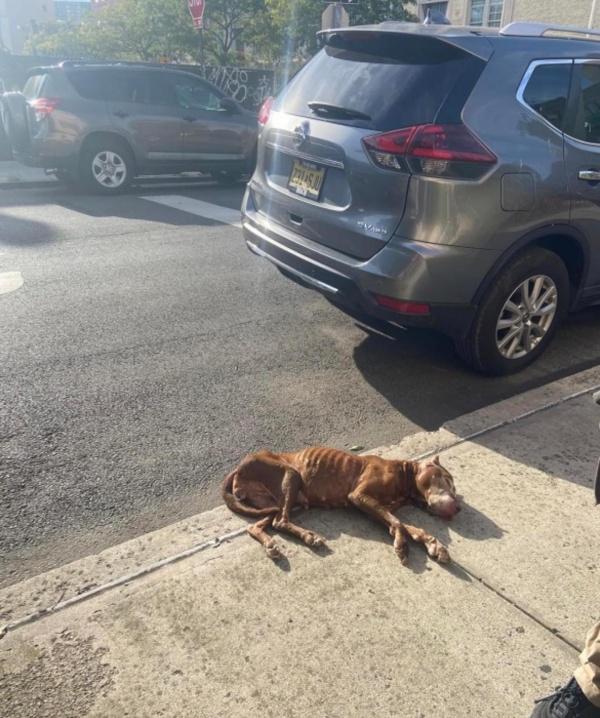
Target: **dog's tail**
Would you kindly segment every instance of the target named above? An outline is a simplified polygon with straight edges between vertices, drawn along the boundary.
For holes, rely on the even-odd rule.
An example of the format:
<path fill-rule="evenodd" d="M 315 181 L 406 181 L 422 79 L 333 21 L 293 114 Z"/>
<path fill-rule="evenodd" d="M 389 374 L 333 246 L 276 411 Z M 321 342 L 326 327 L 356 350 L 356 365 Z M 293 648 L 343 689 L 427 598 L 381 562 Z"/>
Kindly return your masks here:
<path fill-rule="evenodd" d="M 255 518 L 265 517 L 272 514 L 276 514 L 279 510 L 277 506 L 261 508 L 256 508 L 244 503 L 233 494 L 232 489 L 234 479 L 237 473 L 237 468 L 224 479 L 222 486 L 222 496 L 225 503 L 230 510 L 242 515 Z"/>

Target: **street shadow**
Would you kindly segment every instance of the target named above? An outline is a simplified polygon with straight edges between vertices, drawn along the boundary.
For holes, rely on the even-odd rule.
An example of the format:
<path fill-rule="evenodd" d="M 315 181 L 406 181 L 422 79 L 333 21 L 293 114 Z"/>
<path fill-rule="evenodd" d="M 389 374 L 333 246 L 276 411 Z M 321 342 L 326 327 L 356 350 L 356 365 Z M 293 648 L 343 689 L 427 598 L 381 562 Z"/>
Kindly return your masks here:
<path fill-rule="evenodd" d="M 231 187 L 224 187 L 215 182 L 204 179 L 195 181 L 165 180 L 149 183 L 137 183 L 131 186 L 121 194 L 113 197 L 106 197 L 87 193 L 83 189 L 74 191 L 66 197 L 62 195 L 55 198 L 56 204 L 90 217 L 98 218 L 115 217 L 125 219 L 159 223 L 174 226 L 197 226 L 202 227 L 223 226 L 223 223 L 200 216 L 187 211 L 151 201 L 152 196 L 169 195 L 185 196 L 234 210 L 240 210 L 245 186 L 241 183 Z"/>
<path fill-rule="evenodd" d="M 46 244 L 56 241 L 56 236 L 54 231 L 45 223 L 12 216 L 4 212 L 0 209 L 0 246 L 22 247 Z"/>
<path fill-rule="evenodd" d="M 353 356 L 356 366 L 365 380 L 399 412 L 424 430 L 435 431 L 445 423 L 462 415 L 596 365 L 600 362 L 600 307 L 592 307 L 569 317 L 544 355 L 535 363 L 520 373 L 505 377 L 489 377 L 474 373 L 456 354 L 451 340 L 432 331 L 398 329 L 386 337 L 363 326 L 366 332 L 364 340 L 355 347 Z M 577 353 L 574 357 L 573 347 L 577 347 Z"/>
<path fill-rule="evenodd" d="M 160 223 L 175 226 L 218 226 L 222 223 L 179 209 L 145 200 L 145 197 L 168 195 L 186 196 L 237 211 L 241 206 L 245 186 L 242 182 L 232 186 L 223 186 L 205 177 L 200 179 L 163 178 L 137 182 L 118 195 L 109 197 L 90 193 L 82 187 L 69 187 L 57 181 L 29 188 L 25 187 L 0 188 L 0 210 L 13 206 L 24 207 L 33 207 L 52 204 L 88 217 L 99 218 L 118 218 Z"/>
<path fill-rule="evenodd" d="M 299 525 L 320 534 L 329 542 L 345 535 L 364 541 L 381 544 L 381 550 L 393 551 L 392 540 L 387 529 L 383 526 L 356 511 L 341 509 L 335 510 L 311 509 L 307 511 L 295 512 L 293 520 Z M 405 523 L 421 527 L 451 549 L 454 534 L 470 540 L 485 541 L 502 538 L 504 532 L 498 525 L 472 506 L 463 502 L 463 509 L 452 522 L 448 522 L 411 507 L 407 507 L 397 512 L 398 518 Z M 433 562 L 427 555 L 423 547 L 409 540 L 409 569 L 418 574 L 430 569 Z M 284 541 L 304 545 L 293 537 L 268 529 L 284 547 Z M 466 581 L 471 580 L 467 573 L 458 566 L 452 563 L 448 567 L 456 577 Z M 325 558 L 332 553 L 331 547 L 311 551 L 315 556 Z"/>

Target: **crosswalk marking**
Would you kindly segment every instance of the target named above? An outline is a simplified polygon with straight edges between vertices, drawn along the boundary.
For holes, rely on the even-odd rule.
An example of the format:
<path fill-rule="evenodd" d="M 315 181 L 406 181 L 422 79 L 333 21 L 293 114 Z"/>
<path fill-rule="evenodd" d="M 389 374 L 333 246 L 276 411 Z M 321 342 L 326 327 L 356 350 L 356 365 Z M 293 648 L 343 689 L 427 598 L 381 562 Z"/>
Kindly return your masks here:
<path fill-rule="evenodd" d="M 240 216 L 240 211 L 181 195 L 168 194 L 166 195 L 147 195 L 139 197 L 142 199 L 196 215 L 207 219 L 237 227 L 241 227 Z"/>
<path fill-rule="evenodd" d="M 0 295 L 15 291 L 23 285 L 24 281 L 21 272 L 17 271 L 13 271 L 9 272 L 0 272 Z"/>

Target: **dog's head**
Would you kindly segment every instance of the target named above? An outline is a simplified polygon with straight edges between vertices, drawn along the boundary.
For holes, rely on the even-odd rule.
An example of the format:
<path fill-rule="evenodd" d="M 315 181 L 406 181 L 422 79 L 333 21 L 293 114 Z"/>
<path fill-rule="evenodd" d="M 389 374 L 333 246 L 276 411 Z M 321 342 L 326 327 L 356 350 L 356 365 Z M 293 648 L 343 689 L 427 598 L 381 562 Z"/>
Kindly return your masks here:
<path fill-rule="evenodd" d="M 415 485 L 418 495 L 419 503 L 423 502 L 431 513 L 449 519 L 453 518 L 460 509 L 460 501 L 457 495 L 453 479 L 449 471 L 440 465 L 439 456 L 433 457 L 433 459 L 417 462 L 417 469 L 415 479 Z"/>

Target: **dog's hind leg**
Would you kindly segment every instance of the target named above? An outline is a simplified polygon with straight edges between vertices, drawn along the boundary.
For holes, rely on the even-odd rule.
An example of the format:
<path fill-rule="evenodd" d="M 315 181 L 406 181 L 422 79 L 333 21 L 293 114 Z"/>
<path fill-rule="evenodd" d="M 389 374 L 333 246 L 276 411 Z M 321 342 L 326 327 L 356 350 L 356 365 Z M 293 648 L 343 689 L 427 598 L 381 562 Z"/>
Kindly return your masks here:
<path fill-rule="evenodd" d="M 320 547 L 325 545 L 325 539 L 318 534 L 309 530 L 303 528 L 291 522 L 289 518 L 289 514 L 297 502 L 303 483 L 300 474 L 292 468 L 288 468 L 285 473 L 282 483 L 283 499 L 283 506 L 273 520 L 272 524 L 275 529 L 286 532 L 294 536 L 309 546 L 314 547 Z"/>
<path fill-rule="evenodd" d="M 265 549 L 268 556 L 273 559 L 277 559 L 282 558 L 282 554 L 274 540 L 265 530 L 266 527 L 272 524 L 274 516 L 270 515 L 247 527 L 248 533 L 256 540 L 262 544 Z"/>

